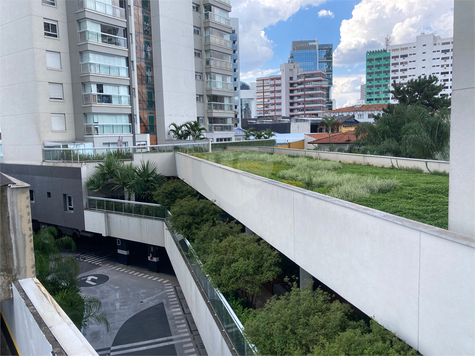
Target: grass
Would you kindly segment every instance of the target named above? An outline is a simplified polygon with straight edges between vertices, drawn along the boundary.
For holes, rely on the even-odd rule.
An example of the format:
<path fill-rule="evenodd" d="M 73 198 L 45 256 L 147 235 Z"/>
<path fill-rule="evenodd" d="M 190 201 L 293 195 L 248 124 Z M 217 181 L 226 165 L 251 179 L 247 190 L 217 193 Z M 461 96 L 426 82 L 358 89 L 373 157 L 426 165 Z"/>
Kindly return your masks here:
<path fill-rule="evenodd" d="M 449 179 L 448 175 L 437 172 L 430 174 L 423 173 L 419 170 L 374 167 L 366 165 L 347 164 L 333 161 L 317 160 L 307 157 L 300 157 L 252 152 L 240 151 L 229 152 L 225 151 L 209 154 L 198 154 L 199 157 L 254 174 L 356 203 L 365 206 L 424 223 L 446 229 L 448 228 L 448 199 Z"/>

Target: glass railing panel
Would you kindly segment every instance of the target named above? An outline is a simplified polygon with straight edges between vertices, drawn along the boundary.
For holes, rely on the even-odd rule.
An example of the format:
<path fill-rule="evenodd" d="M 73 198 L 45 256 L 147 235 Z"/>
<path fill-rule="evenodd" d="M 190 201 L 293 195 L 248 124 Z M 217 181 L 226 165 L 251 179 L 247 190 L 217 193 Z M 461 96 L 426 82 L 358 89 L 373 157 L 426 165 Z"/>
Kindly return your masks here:
<path fill-rule="evenodd" d="M 98 1 L 92 0 L 77 0 L 77 6 L 78 10 L 87 9 L 93 10 L 98 12 L 122 19 L 126 19 L 125 9 Z"/>
<path fill-rule="evenodd" d="M 210 89 L 212 88 L 225 90 L 228 91 L 233 91 L 233 85 L 232 83 L 219 81 L 208 80 L 207 83 L 207 88 Z"/>
<path fill-rule="evenodd" d="M 232 63 L 230 62 L 225 61 L 212 58 L 206 58 L 206 65 L 209 66 L 228 70 L 232 70 Z"/>
<path fill-rule="evenodd" d="M 96 104 L 107 105 L 130 105 L 130 96 L 128 95 L 103 94 L 90 93 L 84 93 L 83 96 L 83 104 L 86 105 Z"/>
<path fill-rule="evenodd" d="M 87 41 L 99 43 L 126 48 L 127 48 L 127 38 L 106 34 L 99 32 L 88 30 L 83 30 L 78 32 L 79 42 L 83 42 Z"/>
<path fill-rule="evenodd" d="M 231 48 L 231 41 L 212 35 L 206 35 L 205 38 L 205 43 L 210 43 L 218 45 L 223 47 L 230 48 Z"/>
<path fill-rule="evenodd" d="M 129 72 L 127 67 L 116 66 L 90 62 L 88 63 L 80 63 L 81 69 L 81 74 L 97 74 L 117 76 L 124 77 L 129 77 Z"/>
<path fill-rule="evenodd" d="M 216 14 L 211 12 L 205 12 L 205 20 L 209 20 L 220 23 L 227 26 L 231 26 L 231 21 L 230 19 Z"/>
<path fill-rule="evenodd" d="M 214 102 L 209 102 L 208 105 L 208 110 L 212 110 L 229 111 L 233 111 L 233 104 L 220 103 Z"/>

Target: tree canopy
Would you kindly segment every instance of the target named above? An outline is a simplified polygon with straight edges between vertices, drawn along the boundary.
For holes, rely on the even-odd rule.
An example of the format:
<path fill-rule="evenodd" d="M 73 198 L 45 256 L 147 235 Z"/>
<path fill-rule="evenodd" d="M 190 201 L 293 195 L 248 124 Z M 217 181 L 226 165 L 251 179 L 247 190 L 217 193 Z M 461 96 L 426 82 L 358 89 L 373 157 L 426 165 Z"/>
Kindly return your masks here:
<path fill-rule="evenodd" d="M 189 121 L 181 125 L 174 123 L 170 124 L 168 133 L 178 140 L 189 140 L 187 139 L 196 140 L 201 140 L 205 139 L 203 134 L 207 130 L 199 124 L 198 121 Z"/>
<path fill-rule="evenodd" d="M 180 179 L 170 179 L 164 183 L 164 184 L 157 188 L 153 194 L 154 202 L 163 206 L 168 210 L 170 210 L 173 204 L 178 200 L 188 197 L 198 197 L 199 193 L 194 189 Z"/>

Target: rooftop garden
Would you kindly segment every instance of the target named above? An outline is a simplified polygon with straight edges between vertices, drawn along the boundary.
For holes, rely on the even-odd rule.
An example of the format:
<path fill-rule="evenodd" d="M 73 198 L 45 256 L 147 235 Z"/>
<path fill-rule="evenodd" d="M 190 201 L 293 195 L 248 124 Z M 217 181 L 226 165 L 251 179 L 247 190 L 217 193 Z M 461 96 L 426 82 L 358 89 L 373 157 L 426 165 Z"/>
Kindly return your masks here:
<path fill-rule="evenodd" d="M 282 155 L 242 151 L 226 152 L 206 154 L 197 154 L 196 156 L 237 169 L 295 186 L 331 196 L 361 205 L 445 229 L 448 229 L 448 199 L 449 179 L 448 174 L 438 172 L 424 173 L 418 169 L 408 169 L 384 168 L 365 165 L 347 164 L 333 161 L 319 160 L 307 157 L 297 157 Z"/>

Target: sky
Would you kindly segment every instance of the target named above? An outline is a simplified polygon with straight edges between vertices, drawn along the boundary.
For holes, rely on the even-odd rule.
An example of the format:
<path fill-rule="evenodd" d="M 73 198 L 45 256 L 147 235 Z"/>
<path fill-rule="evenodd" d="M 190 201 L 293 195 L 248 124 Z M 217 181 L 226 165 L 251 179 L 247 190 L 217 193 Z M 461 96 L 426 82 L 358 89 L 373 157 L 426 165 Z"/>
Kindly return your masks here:
<path fill-rule="evenodd" d="M 279 74 L 279 65 L 288 61 L 292 40 L 313 40 L 318 37 L 319 44 L 333 43 L 334 78 L 333 97 L 337 103 L 337 108 L 355 105 L 360 98 L 360 86 L 365 83 L 365 51 L 385 48 L 385 37 L 390 36 L 391 44 L 415 42 L 416 35 L 433 33 L 444 38 L 453 36 L 453 0 L 231 0 L 232 8 L 231 16 L 240 18 L 239 35 L 241 80 L 250 83 L 258 77 Z"/>

